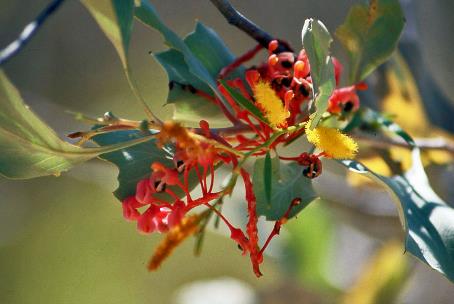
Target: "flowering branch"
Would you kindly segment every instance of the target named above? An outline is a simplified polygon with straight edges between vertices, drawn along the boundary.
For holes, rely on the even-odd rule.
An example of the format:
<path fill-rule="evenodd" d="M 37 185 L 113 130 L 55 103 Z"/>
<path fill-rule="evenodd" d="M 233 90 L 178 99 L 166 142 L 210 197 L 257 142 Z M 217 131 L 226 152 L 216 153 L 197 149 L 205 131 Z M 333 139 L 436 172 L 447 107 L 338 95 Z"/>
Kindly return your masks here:
<path fill-rule="evenodd" d="M 54 0 L 40 13 L 34 21 L 28 24 L 22 31 L 17 39 L 10 43 L 10 44 L 0 51 L 0 66 L 7 62 L 11 58 L 17 54 L 31 39 L 37 32 L 47 19 L 54 13 L 55 13 L 64 1 L 65 0 Z"/>
<path fill-rule="evenodd" d="M 210 0 L 212 3 L 221 13 L 231 25 L 235 26 L 247 34 L 254 39 L 264 48 L 268 48 L 270 42 L 276 39 L 255 24 L 240 13 L 232 6 L 228 0 Z M 280 43 L 278 47 L 275 51 L 275 53 L 278 53 L 291 51 L 290 47 L 284 43 Z"/>

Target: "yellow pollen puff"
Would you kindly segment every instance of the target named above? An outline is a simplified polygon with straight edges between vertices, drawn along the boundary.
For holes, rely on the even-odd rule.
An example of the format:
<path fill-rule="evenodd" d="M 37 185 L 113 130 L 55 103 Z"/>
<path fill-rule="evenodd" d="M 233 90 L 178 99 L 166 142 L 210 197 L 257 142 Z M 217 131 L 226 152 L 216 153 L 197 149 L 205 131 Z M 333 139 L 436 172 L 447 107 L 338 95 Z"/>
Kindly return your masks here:
<path fill-rule="evenodd" d="M 254 96 L 259 107 L 262 111 L 264 115 L 270 123 L 272 127 L 279 127 L 286 124 L 286 120 L 290 115 L 289 111 L 285 110 L 285 109 L 281 100 L 276 93 L 268 83 L 260 81 L 255 84 L 254 91 Z"/>
<path fill-rule="evenodd" d="M 349 159 L 353 158 L 356 154 L 358 150 L 358 145 L 353 139 L 346 135 L 340 132 L 338 129 L 325 127 L 317 127 L 310 131 L 310 121 L 306 126 L 306 133 L 308 141 L 313 144 L 329 156 L 333 158 L 340 159 Z"/>

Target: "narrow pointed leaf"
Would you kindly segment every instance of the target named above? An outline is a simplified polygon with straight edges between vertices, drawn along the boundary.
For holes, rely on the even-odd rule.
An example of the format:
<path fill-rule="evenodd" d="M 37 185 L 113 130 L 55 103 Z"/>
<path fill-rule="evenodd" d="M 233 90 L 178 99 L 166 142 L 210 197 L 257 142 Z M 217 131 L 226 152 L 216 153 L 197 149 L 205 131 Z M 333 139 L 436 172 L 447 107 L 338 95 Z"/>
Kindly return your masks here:
<path fill-rule="evenodd" d="M 264 117 L 261 111 L 249 100 L 236 90 L 232 88 L 228 85 L 226 81 L 221 80 L 220 82 L 230 95 L 238 104 L 264 123 L 269 124 L 268 120 Z"/>

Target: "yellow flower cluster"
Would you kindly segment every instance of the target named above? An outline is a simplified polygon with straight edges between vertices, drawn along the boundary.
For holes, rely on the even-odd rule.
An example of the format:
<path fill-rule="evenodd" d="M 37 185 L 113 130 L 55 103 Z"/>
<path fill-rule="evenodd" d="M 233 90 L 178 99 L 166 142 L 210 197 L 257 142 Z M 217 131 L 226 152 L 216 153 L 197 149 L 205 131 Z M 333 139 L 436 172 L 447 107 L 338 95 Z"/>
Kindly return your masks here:
<path fill-rule="evenodd" d="M 269 83 L 263 81 L 259 81 L 255 84 L 254 91 L 254 96 L 257 104 L 262 111 L 264 115 L 268 120 L 270 124 L 273 128 L 284 126 L 286 125 L 286 120 L 290 115 L 289 111 L 285 110 L 283 103 Z"/>
<path fill-rule="evenodd" d="M 311 120 L 306 125 L 306 129 L 307 140 L 321 150 L 330 157 L 338 159 L 349 159 L 353 158 L 356 154 L 358 150 L 358 145 L 353 139 L 346 135 L 340 132 L 338 129 L 320 126 L 310 130 Z"/>

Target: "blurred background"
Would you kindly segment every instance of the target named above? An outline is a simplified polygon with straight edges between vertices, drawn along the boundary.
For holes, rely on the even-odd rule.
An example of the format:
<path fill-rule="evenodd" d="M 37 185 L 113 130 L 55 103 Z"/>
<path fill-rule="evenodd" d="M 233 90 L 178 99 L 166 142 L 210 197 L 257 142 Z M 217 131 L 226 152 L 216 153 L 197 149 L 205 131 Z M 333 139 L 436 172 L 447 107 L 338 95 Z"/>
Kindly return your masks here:
<path fill-rule="evenodd" d="M 123 220 L 120 203 L 110 194 L 116 187 L 116 168 L 95 159 L 58 177 L 48 177 L 26 181 L 0 180 L 0 303 L 20 304 L 33 303 L 143 303 L 170 304 L 329 303 L 452 303 L 454 289 L 452 284 L 408 255 L 403 255 L 402 234 L 395 210 L 384 190 L 363 182 L 360 187 L 351 187 L 343 177 L 346 173 L 336 166 L 316 180 L 316 189 L 327 199 L 314 203 L 288 224 L 281 237 L 274 240 L 263 269 L 264 277 L 256 280 L 246 257 L 242 257 L 235 244 L 227 239 L 222 232 L 209 231 L 201 257 L 193 257 L 193 240 L 188 240 L 166 261 L 158 272 L 148 273 L 145 265 L 160 237 L 138 235 L 134 225 Z M 144 116 L 127 85 L 118 56 L 92 18 L 78 1 L 67 1 L 20 54 L 5 65 L 4 69 L 32 109 L 62 135 L 89 127 L 74 120 L 67 110 L 98 116 L 109 110 L 119 116 L 140 120 Z M 449 0 L 429 1 L 404 0 L 403 4 L 407 23 L 400 45 L 400 52 L 411 70 L 422 102 L 421 107 L 434 126 L 454 132 L 454 79 L 453 58 L 454 36 L 450 31 L 454 26 L 454 2 Z M 323 0 L 249 1 L 231 0 L 237 9 L 270 33 L 289 42 L 297 50 L 300 46 L 300 32 L 305 19 L 311 17 L 322 19 L 332 33 L 342 22 L 354 1 L 341 0 L 333 1 Z M 229 25 L 207 0 L 168 0 L 153 2 L 165 22 L 181 36 L 193 30 L 196 19 L 215 29 L 235 54 L 240 55 L 255 44 L 250 38 Z M 167 80 L 164 72 L 148 53 L 164 50 L 161 36 L 136 22 L 130 50 L 130 59 L 142 93 L 161 117 L 170 117 L 172 109 L 164 106 L 167 94 Z M 6 46 L 48 4 L 48 0 L 0 0 L 0 47 Z M 454 203 L 454 191 L 450 185 L 454 180 L 454 167 L 450 163 L 427 167 L 434 187 L 445 200 Z M 363 97 L 364 102 L 379 109 L 382 96 L 379 89 Z M 371 84 L 378 88 L 384 69 L 371 76 Z M 339 47 L 335 45 L 334 55 L 343 58 Z M 413 117 L 414 124 L 425 117 Z M 234 210 L 226 210 L 230 216 L 236 216 Z"/>

